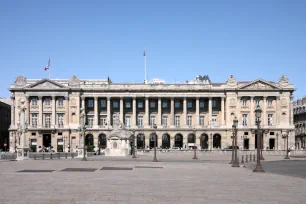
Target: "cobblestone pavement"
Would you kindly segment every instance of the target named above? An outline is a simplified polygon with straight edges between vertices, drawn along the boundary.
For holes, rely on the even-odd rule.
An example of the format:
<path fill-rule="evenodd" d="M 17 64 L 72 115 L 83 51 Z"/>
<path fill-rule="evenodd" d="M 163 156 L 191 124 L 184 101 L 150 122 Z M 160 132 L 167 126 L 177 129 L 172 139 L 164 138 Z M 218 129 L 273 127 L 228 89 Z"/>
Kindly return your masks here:
<path fill-rule="evenodd" d="M 45 160 L 11 161 L 0 162 L 0 203 L 57 204 L 112 204 L 133 203 L 137 204 L 152 203 L 168 204 L 185 203 L 240 204 L 289 204 L 306 203 L 306 179 L 268 173 L 253 173 L 250 168 L 232 168 L 228 163 L 229 155 L 219 155 L 202 157 L 198 160 L 191 160 L 192 154 L 186 154 L 179 157 L 159 155 L 162 162 L 153 163 L 150 156 L 140 156 L 136 159 L 126 158 L 94 157 L 85 163 L 77 159 Z M 56 170 L 50 173 L 24 173 L 16 172 L 24 170 Z M 279 160 L 280 156 L 266 156 L 266 161 Z M 83 172 L 75 168 L 89 168 L 89 171 Z M 109 167 L 126 167 L 125 169 L 115 168 Z M 66 168 L 74 169 L 76 171 L 70 171 Z M 151 167 L 163 167 L 161 168 L 149 168 Z"/>

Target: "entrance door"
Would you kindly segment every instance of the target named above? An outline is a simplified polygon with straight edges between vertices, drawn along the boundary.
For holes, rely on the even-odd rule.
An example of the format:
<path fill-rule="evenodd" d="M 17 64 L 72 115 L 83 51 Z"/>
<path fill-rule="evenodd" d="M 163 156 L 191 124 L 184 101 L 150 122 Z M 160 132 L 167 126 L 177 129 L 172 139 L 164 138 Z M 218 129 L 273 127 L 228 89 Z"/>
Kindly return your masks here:
<path fill-rule="evenodd" d="M 249 139 L 247 138 L 245 139 L 244 140 L 244 149 L 249 149 Z"/>
<path fill-rule="evenodd" d="M 51 134 L 43 134 L 43 146 L 47 148 L 47 147 L 51 147 Z"/>
<path fill-rule="evenodd" d="M 274 138 L 270 138 L 269 141 L 269 149 L 274 149 L 275 147 L 275 139 Z"/>

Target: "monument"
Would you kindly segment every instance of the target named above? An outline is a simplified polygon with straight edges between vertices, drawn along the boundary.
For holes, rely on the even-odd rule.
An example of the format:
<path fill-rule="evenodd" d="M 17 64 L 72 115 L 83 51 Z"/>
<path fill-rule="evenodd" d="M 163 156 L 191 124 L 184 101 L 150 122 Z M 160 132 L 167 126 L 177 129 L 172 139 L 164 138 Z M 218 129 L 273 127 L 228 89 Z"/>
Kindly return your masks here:
<path fill-rule="evenodd" d="M 26 108 L 25 105 L 25 101 L 23 98 L 20 100 L 19 113 L 19 122 L 17 123 L 18 127 L 18 132 L 20 136 L 20 144 L 17 148 L 17 156 L 16 160 L 24 160 L 29 159 L 29 148 L 26 144 L 26 140 L 25 131 L 26 133 L 28 124 L 26 120 L 25 122 L 25 112 Z"/>
<path fill-rule="evenodd" d="M 130 146 L 130 142 L 129 138 L 133 133 L 132 132 L 125 129 L 123 124 L 120 122 L 119 115 L 120 114 L 116 113 L 113 118 L 113 130 L 112 130 L 107 138 L 107 147 L 105 150 L 105 156 L 125 156 L 129 155 Z"/>

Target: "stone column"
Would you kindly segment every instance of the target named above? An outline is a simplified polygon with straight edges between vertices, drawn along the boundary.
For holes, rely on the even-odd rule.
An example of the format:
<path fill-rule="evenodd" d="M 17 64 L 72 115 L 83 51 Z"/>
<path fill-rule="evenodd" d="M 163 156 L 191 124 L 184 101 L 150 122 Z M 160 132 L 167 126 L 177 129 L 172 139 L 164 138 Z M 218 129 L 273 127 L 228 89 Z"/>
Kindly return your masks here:
<path fill-rule="evenodd" d="M 171 117 L 170 126 L 171 128 L 171 126 L 174 127 L 175 114 L 174 107 L 174 98 L 171 98 L 171 105 L 170 110 L 171 114 L 170 112 Z"/>
<path fill-rule="evenodd" d="M 14 128 L 15 126 L 15 96 L 11 96 L 12 105 L 11 108 L 11 128 Z"/>
<path fill-rule="evenodd" d="M 135 128 L 137 127 L 137 112 L 136 101 L 136 97 L 133 97 L 133 108 L 132 106 L 133 110 L 133 116 L 132 123 L 132 127 Z"/>
<path fill-rule="evenodd" d="M 183 121 L 183 127 L 187 127 L 188 126 L 187 121 L 187 101 L 186 96 L 183 101 L 183 118 L 184 116 Z"/>
<path fill-rule="evenodd" d="M 98 114 L 99 116 L 98 109 L 98 97 L 94 97 L 94 128 L 98 128 Z"/>
<path fill-rule="evenodd" d="M 51 122 L 51 126 L 55 126 L 56 124 L 56 97 L 54 96 L 52 96 L 52 115 Z"/>
<path fill-rule="evenodd" d="M 107 97 L 107 123 L 109 129 L 111 126 L 111 98 L 109 97 Z"/>
<path fill-rule="evenodd" d="M 121 123 L 125 124 L 124 117 L 124 106 L 123 99 L 121 96 L 120 101 L 120 119 Z"/>
<path fill-rule="evenodd" d="M 262 123 L 262 127 L 265 127 L 266 125 L 266 120 L 267 116 L 266 111 L 266 101 L 267 97 L 265 95 L 263 98 L 263 116 Z"/>
<path fill-rule="evenodd" d="M 223 127 L 224 123 L 224 97 L 221 97 L 221 124 Z"/>
<path fill-rule="evenodd" d="M 209 106 L 208 104 L 209 108 L 208 106 L 209 110 L 209 114 L 208 119 L 209 117 L 209 124 L 211 128 L 212 122 L 212 97 L 209 97 Z"/>
<path fill-rule="evenodd" d="M 157 127 L 161 126 L 162 124 L 162 116 L 161 118 L 162 112 L 161 103 L 161 99 L 159 96 L 158 101 L 158 106 L 157 121 Z"/>
<path fill-rule="evenodd" d="M 43 126 L 43 97 L 42 96 L 38 96 L 39 102 L 39 116 L 38 123 L 40 128 L 44 127 Z"/>
<path fill-rule="evenodd" d="M 195 122 L 196 126 L 199 126 L 199 120 L 200 116 L 199 115 L 200 111 L 199 104 L 199 97 L 197 97 L 196 100 L 196 124 Z"/>
<path fill-rule="evenodd" d="M 149 127 L 149 99 L 147 96 L 145 99 L 145 108 L 144 121 L 144 125 L 145 129 L 147 127 Z"/>
<path fill-rule="evenodd" d="M 276 118 L 275 116 L 276 122 L 275 120 L 277 126 L 278 125 L 280 124 L 280 105 L 279 107 L 280 103 L 280 98 L 278 95 L 276 98 Z"/>
<path fill-rule="evenodd" d="M 65 104 L 65 108 L 64 123 L 64 127 L 67 127 L 68 129 L 69 121 L 69 97 L 67 96 L 64 97 L 65 101 L 64 100 Z"/>
<path fill-rule="evenodd" d="M 254 109 L 254 98 L 252 95 L 250 98 L 250 126 L 254 126 L 255 124 Z"/>
<path fill-rule="evenodd" d="M 84 108 L 85 111 L 85 96 L 82 96 L 81 99 L 82 100 L 81 103 L 81 108 Z"/>
<path fill-rule="evenodd" d="M 289 109 L 289 124 L 290 126 L 293 125 L 293 97 L 291 94 L 290 98 Z"/>

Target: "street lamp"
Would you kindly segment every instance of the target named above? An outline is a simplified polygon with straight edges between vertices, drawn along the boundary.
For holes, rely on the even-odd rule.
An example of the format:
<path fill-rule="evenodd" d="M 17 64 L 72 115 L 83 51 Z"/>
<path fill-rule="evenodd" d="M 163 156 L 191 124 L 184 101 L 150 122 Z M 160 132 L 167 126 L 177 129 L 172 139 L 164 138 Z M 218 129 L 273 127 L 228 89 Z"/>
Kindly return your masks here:
<path fill-rule="evenodd" d="M 234 161 L 232 167 L 240 167 L 237 154 L 237 132 L 238 120 L 236 116 L 233 121 L 233 126 L 232 124 L 233 130 L 233 135 L 234 139 L 233 137 L 234 143 Z"/>
<path fill-rule="evenodd" d="M 287 131 L 284 135 L 284 136 L 287 140 L 286 145 L 287 146 L 286 149 L 286 157 L 283 159 L 290 159 L 289 154 L 289 153 L 288 141 L 289 135 Z"/>
<path fill-rule="evenodd" d="M 198 159 L 196 155 L 197 146 L 196 145 L 196 129 L 195 128 L 193 129 L 194 135 L 194 155 L 193 159 Z"/>
<path fill-rule="evenodd" d="M 133 143 L 132 142 L 133 146 L 133 157 L 131 158 L 137 158 L 136 155 L 136 150 L 135 152 L 136 148 L 135 142 L 136 143 L 135 131 L 133 128 L 132 132 L 133 131 L 132 139 Z"/>
<path fill-rule="evenodd" d="M 261 142 L 261 147 L 260 160 L 264 160 L 263 154 L 262 151 L 263 153 L 264 139 L 264 134 L 263 129 L 260 134 Z"/>
<path fill-rule="evenodd" d="M 85 111 L 83 107 L 81 110 L 81 125 L 80 130 L 83 137 L 83 156 L 82 161 L 87 161 L 86 157 L 85 154 L 86 156 L 85 141 L 85 134 L 86 130 L 85 119 Z"/>
<path fill-rule="evenodd" d="M 256 168 L 252 171 L 255 172 L 264 172 L 264 171 L 261 165 L 260 156 L 261 139 L 260 134 L 260 123 L 261 113 L 262 111 L 259 105 L 258 105 L 255 110 L 256 121 L 257 127 L 257 161 Z"/>
<path fill-rule="evenodd" d="M 155 123 L 153 126 L 154 132 L 154 157 L 152 162 L 158 162 L 157 158 L 156 157 L 156 150 L 157 136 L 156 131 L 157 127 Z"/>

